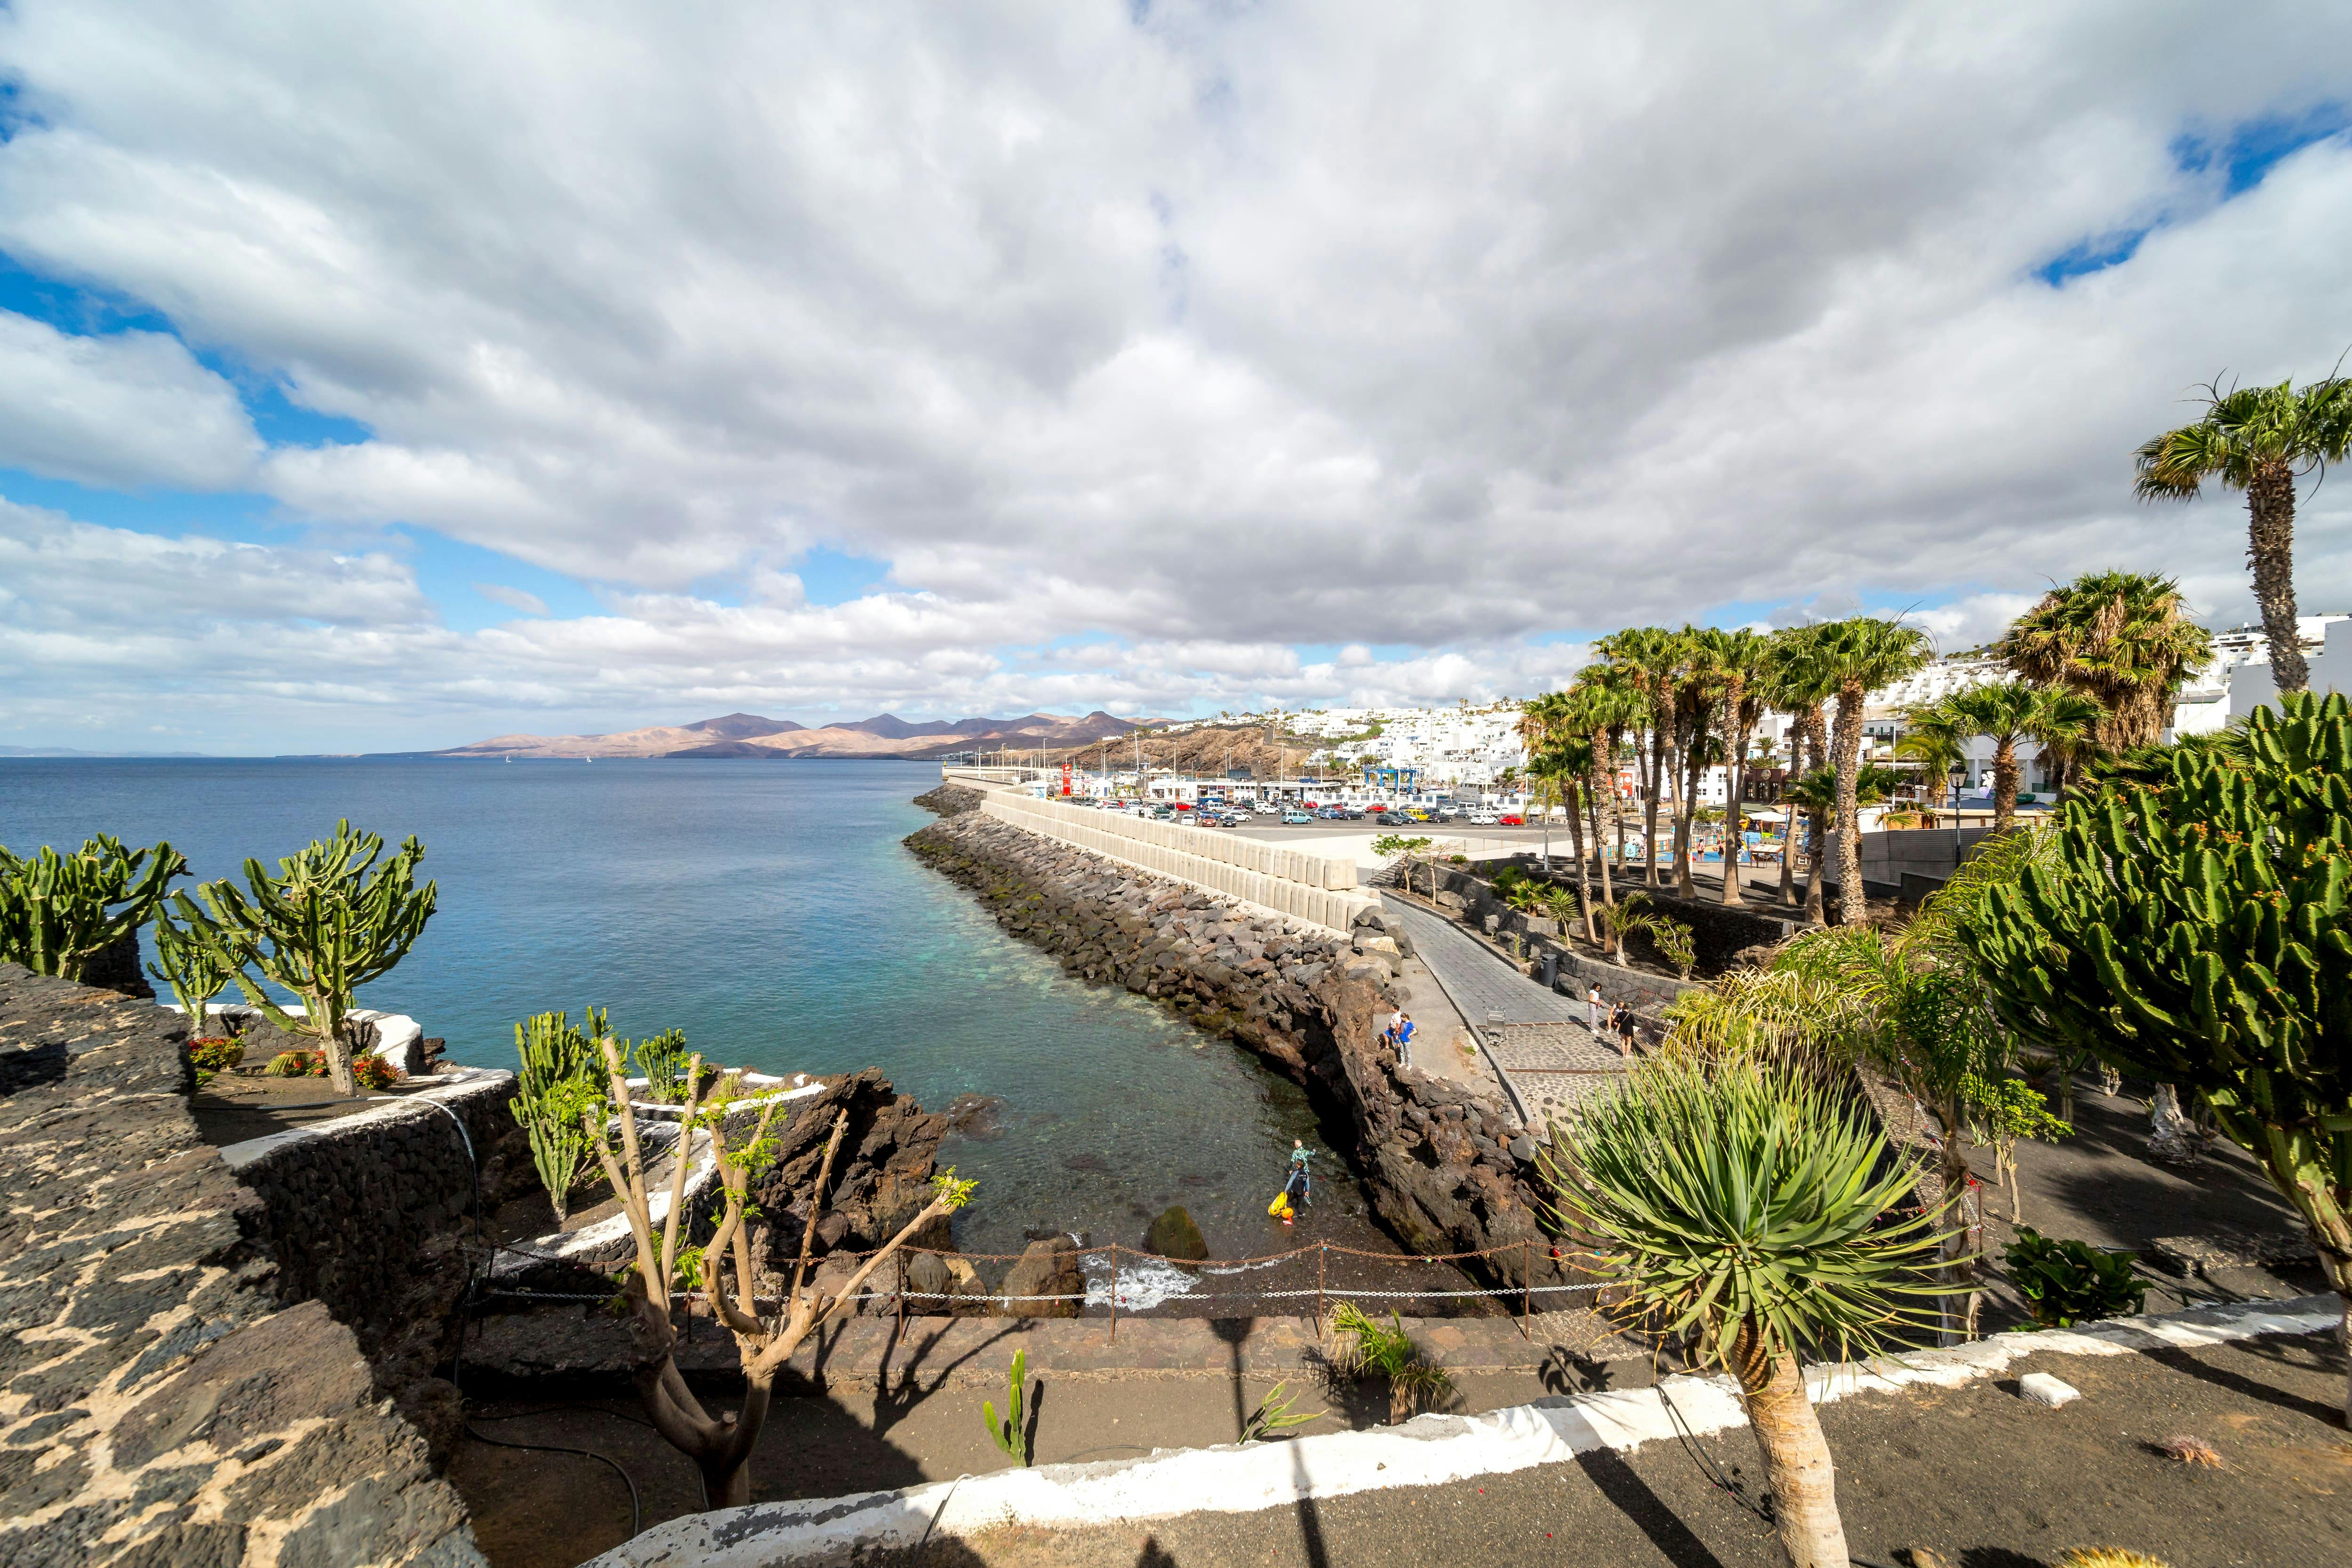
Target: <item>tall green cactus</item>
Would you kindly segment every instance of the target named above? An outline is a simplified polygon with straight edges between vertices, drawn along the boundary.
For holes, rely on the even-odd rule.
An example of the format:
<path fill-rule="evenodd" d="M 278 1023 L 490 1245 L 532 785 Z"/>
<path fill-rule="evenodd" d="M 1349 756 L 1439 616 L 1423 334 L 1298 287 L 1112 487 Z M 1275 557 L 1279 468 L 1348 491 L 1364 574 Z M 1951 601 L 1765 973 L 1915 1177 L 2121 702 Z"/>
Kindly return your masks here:
<path fill-rule="evenodd" d="M 606 1101 L 595 1043 L 606 1034 L 604 1011 L 590 1008 L 585 1029 L 571 1025 L 564 1011 L 538 1015 L 514 1026 L 519 1059 L 517 1093 L 509 1109 L 523 1130 L 559 1223 L 568 1218 L 568 1197 L 594 1150 L 586 1131 L 585 1115 Z"/>
<path fill-rule="evenodd" d="M 148 849 L 127 851 L 118 838 L 101 833 L 66 855 L 46 846 L 26 859 L 0 846 L 0 960 L 19 963 L 36 973 L 80 982 L 92 960 L 135 931 L 155 913 L 172 879 L 186 870 L 185 858 L 165 842 Z"/>
<path fill-rule="evenodd" d="M 356 988 L 391 970 L 408 952 L 434 911 L 437 884 L 414 885 L 414 871 L 425 850 L 413 836 L 378 867 L 382 836 L 357 833 L 342 819 L 331 841 L 318 841 L 280 861 L 276 876 L 252 858 L 243 866 L 249 895 L 226 879 L 199 888 L 216 941 L 239 962 L 235 979 L 247 998 L 282 1029 L 319 1039 L 337 1093 L 355 1093 L 345 1022 Z M 298 1016 L 279 1007 L 243 969 L 247 963 L 300 999 L 306 1011 Z"/>
<path fill-rule="evenodd" d="M 2352 888 L 2352 707 L 2342 695 L 2290 694 L 2255 712 L 2231 745 L 2177 745 L 2166 769 L 2145 765 L 2067 805 L 2053 862 L 2028 867 L 2015 887 L 1997 890 L 1958 931 L 1978 959 L 1996 1013 L 2026 1037 L 2084 1048 L 2116 1068 L 2176 1085 L 2210 1110 L 2222 1131 L 2251 1152 L 2308 1224 L 2352 1329 L 2352 937 L 2346 925 Z"/>
<path fill-rule="evenodd" d="M 229 985 L 238 968 L 235 955 L 182 894 L 175 897 L 186 923 L 175 923 L 169 910 L 158 909 L 152 931 L 158 962 L 148 966 L 150 974 L 167 984 L 188 1021 L 190 1040 L 206 1037 L 206 1006 Z"/>

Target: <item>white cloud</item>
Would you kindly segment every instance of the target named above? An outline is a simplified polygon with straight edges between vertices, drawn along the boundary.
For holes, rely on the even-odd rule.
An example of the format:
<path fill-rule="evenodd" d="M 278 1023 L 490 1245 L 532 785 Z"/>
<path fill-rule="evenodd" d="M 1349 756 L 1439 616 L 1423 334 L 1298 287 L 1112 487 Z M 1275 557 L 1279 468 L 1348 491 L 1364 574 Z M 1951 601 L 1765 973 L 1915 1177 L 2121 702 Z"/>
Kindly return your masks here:
<path fill-rule="evenodd" d="M 1004 4 L 972 13 L 897 0 L 856 8 L 369 5 L 193 12 L 155 0 L 19 0 L 0 16 L 0 56 L 27 117 L 0 150 L 0 247 L 28 267 L 140 300 L 371 438 L 271 452 L 254 482 L 298 513 L 335 525 L 406 522 L 604 586 L 611 615 L 519 624 L 465 643 L 480 673 L 446 688 L 453 715 L 499 670 L 532 703 L 701 704 L 932 696 L 939 707 L 1459 695 L 1535 689 L 1577 655 L 1551 637 L 1794 603 L 1916 603 L 1939 637 L 1973 642 L 2047 580 L 2111 564 L 2173 572 L 2221 620 L 2248 613 L 2235 498 L 2154 510 L 2130 500 L 2130 449 L 2183 410 L 2178 390 L 2225 368 L 2266 379 L 2323 373 L 2352 332 L 2352 145 L 2307 146 L 2231 200 L 2222 164 L 2184 168 L 2177 143 L 2328 102 L 2352 16 L 2275 0 L 2150 9 L 2119 1 L 2000 12 L 1936 6 L 1295 5 Z M 2306 607 L 2352 605 L 2352 512 L 2328 486 L 2302 523 Z M 813 544 L 887 562 L 892 593 L 812 608 L 792 563 Z M 226 452 L 189 404 L 121 421 L 128 450 Z M 2157 226 L 2128 263 L 2052 289 L 2033 269 L 2080 243 Z"/>
<path fill-rule="evenodd" d="M 103 487 L 160 486 L 219 490 L 245 482 L 262 447 L 234 389 L 227 382 L 197 362 L 182 342 L 167 334 L 136 330 L 100 336 L 74 335 L 21 315 L 0 310 L 0 465 Z"/>
<path fill-rule="evenodd" d="M 531 616 L 545 616 L 551 613 L 545 602 L 540 597 L 524 590 L 507 585 L 477 582 L 471 584 L 474 592 L 490 601 Z"/>

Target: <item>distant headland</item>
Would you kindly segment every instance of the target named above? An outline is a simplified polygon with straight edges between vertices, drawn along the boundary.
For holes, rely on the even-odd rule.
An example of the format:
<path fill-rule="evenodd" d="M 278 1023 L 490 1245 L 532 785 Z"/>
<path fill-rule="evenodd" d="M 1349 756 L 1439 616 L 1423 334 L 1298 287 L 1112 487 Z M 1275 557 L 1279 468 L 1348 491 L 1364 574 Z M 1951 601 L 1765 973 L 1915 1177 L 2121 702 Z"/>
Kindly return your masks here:
<path fill-rule="evenodd" d="M 425 754 L 458 758 L 687 757 L 931 759 L 981 748 L 1066 748 L 1166 722 L 1159 718 L 1127 719 L 1099 710 L 1079 718 L 1038 713 L 1010 719 L 972 718 L 914 723 L 887 713 L 866 720 L 812 728 L 797 722 L 739 712 L 677 726 L 656 726 L 613 733 L 556 736 L 509 734 Z"/>

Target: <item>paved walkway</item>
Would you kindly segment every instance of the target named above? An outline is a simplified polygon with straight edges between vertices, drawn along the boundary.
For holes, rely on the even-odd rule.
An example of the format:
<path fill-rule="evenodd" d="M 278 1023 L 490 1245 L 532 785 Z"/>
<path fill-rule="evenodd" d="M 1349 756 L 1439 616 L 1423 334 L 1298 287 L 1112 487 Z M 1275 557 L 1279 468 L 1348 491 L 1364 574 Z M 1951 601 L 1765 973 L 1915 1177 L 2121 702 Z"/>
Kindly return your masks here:
<path fill-rule="evenodd" d="M 1526 1126 L 1538 1133 L 1554 1119 L 1562 1119 L 1622 1076 L 1626 1065 L 1612 1046 L 1595 1039 L 1588 1028 L 1586 1005 L 1532 981 L 1453 921 L 1402 898 L 1390 897 L 1384 904 L 1409 934 L 1419 956 L 1455 1006 L 1486 1041 L 1487 1058 L 1500 1076 Z"/>
<path fill-rule="evenodd" d="M 1481 1028 L 1491 1023 L 1582 1022 L 1585 1011 L 1582 1004 L 1554 992 L 1517 973 L 1508 963 L 1484 947 L 1450 921 L 1400 898 L 1385 900 L 1385 908 L 1405 927 L 1418 952 L 1470 1025 Z"/>

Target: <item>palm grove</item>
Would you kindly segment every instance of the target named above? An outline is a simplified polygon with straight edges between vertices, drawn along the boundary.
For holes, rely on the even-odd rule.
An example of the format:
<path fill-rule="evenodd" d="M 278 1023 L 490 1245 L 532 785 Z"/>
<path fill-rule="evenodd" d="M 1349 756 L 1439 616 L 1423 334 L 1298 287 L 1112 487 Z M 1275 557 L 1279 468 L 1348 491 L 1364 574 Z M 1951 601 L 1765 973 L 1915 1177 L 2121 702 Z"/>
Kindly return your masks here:
<path fill-rule="evenodd" d="M 1863 699 L 1927 663 L 1924 636 L 1870 616 L 1771 634 L 1638 627 L 1601 640 L 1593 667 L 1526 711 L 1531 774 L 1570 808 L 1581 900 L 1589 827 L 1608 905 L 1626 830 L 1613 788 L 1622 759 L 1634 770 L 1646 842 L 1667 816 L 1672 852 L 1642 856 L 1644 881 L 1690 896 L 1701 777 L 1717 763 L 1727 769 L 1723 900 L 1743 898 L 1733 857 L 1756 723 L 1767 708 L 1792 718 L 1787 802 L 1818 847 L 1834 834 L 1839 908 L 1826 924 L 1821 866 L 1807 879 L 1809 930 L 1674 1005 L 1664 1046 L 1612 1100 L 1552 1131 L 1544 1157 L 1562 1226 L 1585 1237 L 1626 1305 L 1736 1377 L 1763 1448 L 1783 1557 L 1808 1566 L 1848 1561 L 1829 1453 L 1798 1371 L 1808 1353 L 1846 1359 L 1934 1334 L 1948 1342 L 1972 1332 L 1976 1268 L 1954 1206 L 1967 1184 L 1970 1136 L 2007 1166 L 2014 1140 L 2066 1131 L 2016 1068 L 2027 1052 L 2064 1074 L 2089 1063 L 2146 1078 L 2248 1151 L 2307 1225 L 2352 1336 L 2352 710 L 2342 695 L 2312 696 L 2296 632 L 2292 547 L 2296 480 L 2342 458 L 2352 439 L 2352 384 L 2334 379 L 2304 388 L 2210 389 L 2202 418 L 2148 441 L 2137 457 L 2142 499 L 2186 499 L 2213 481 L 2247 496 L 2250 561 L 2280 698 L 2220 734 L 2162 741 L 2179 688 L 2210 658 L 2171 580 L 2121 571 L 2087 575 L 2047 594 L 1990 649 L 2011 675 L 1906 711 L 1900 753 L 1937 784 L 1979 737 L 1993 748 L 1994 829 L 1907 922 L 1870 912 L 1861 896 L 1858 808 L 1893 781 L 1864 762 Z M 1881 1072 L 1941 1125 L 1937 1167 L 1906 1171 L 1845 1089 L 1857 1063 Z M 2019 818 L 2019 749 L 2031 741 L 2054 773 L 2063 803 L 2054 821 Z M 1781 862 L 1780 899 L 1793 903 L 1792 854 Z"/>

